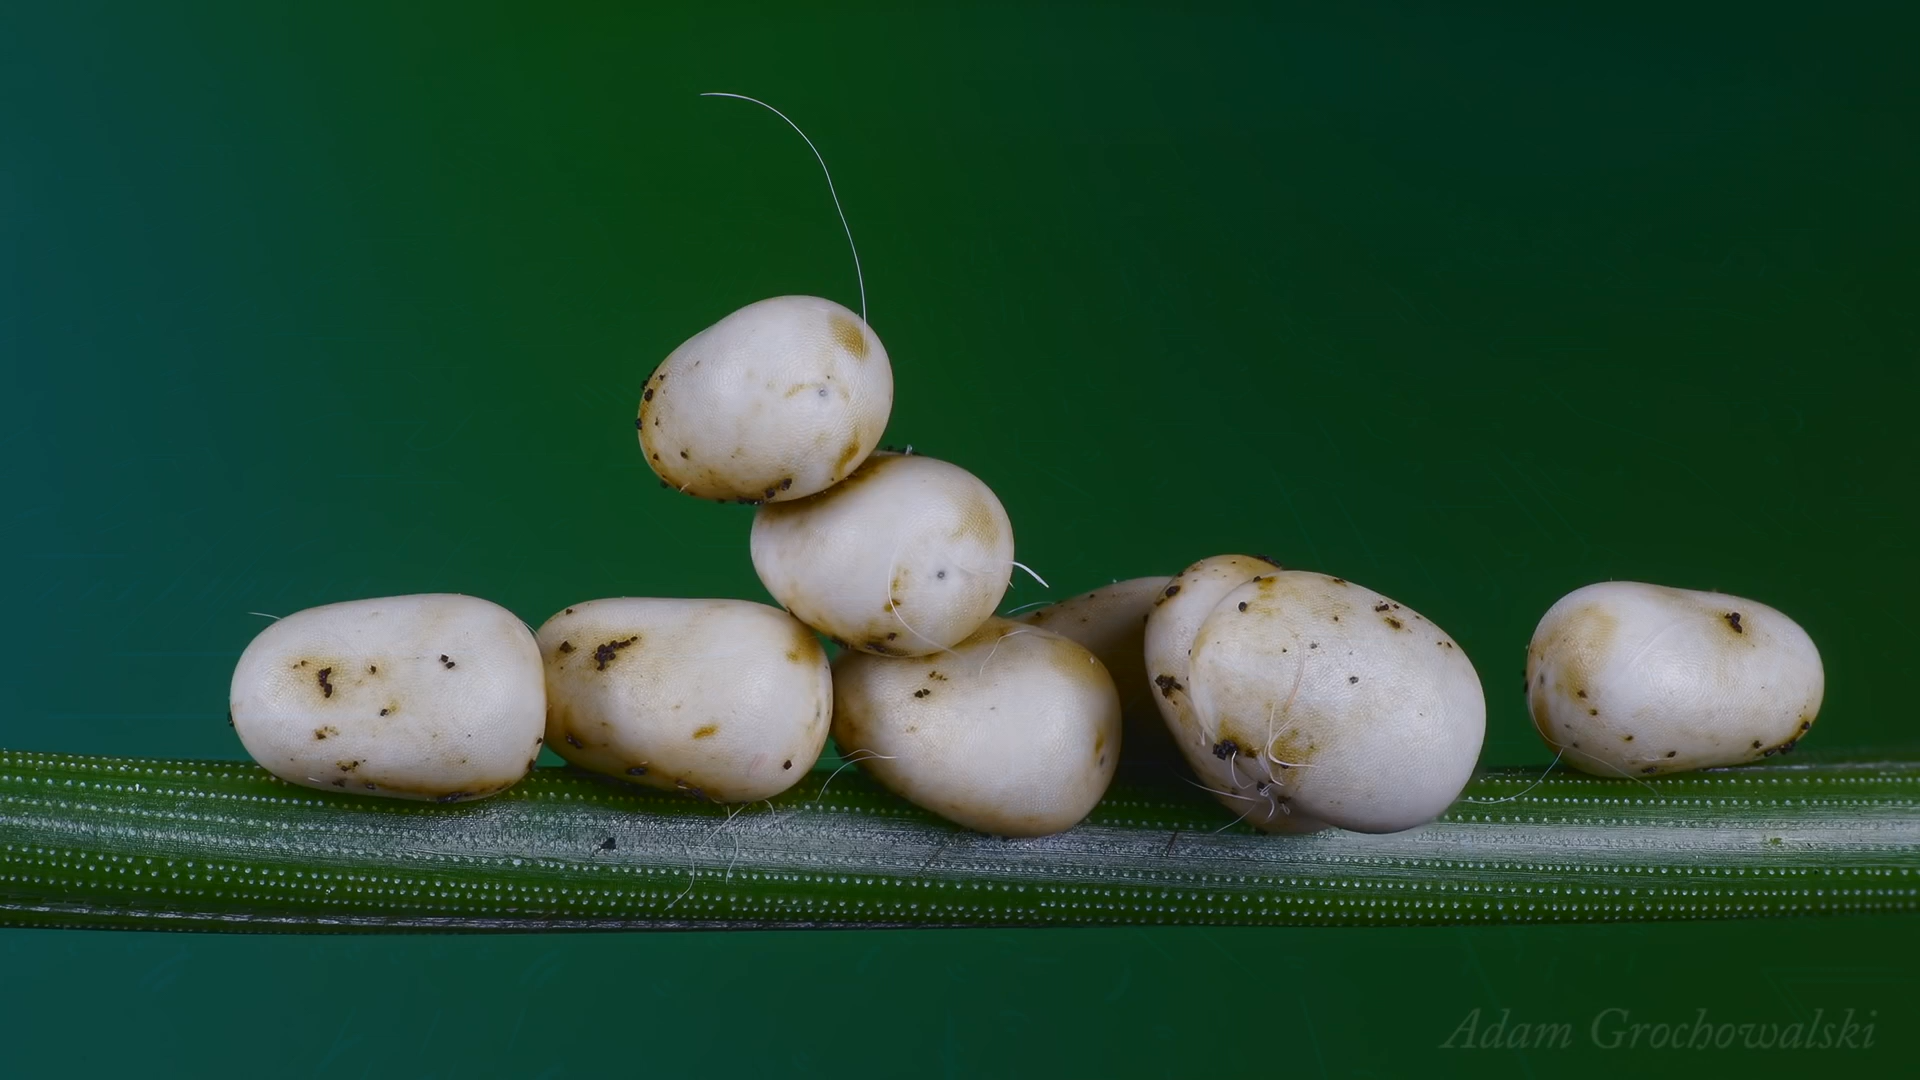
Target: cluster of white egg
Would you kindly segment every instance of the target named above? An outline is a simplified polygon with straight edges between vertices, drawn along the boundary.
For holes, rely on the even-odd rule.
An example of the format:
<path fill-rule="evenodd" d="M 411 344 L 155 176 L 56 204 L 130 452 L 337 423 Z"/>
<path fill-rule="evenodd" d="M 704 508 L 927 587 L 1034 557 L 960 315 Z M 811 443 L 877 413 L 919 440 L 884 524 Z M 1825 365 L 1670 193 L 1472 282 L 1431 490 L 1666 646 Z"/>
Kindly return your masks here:
<path fill-rule="evenodd" d="M 1174 577 L 1127 580 L 1013 619 L 994 617 L 1017 565 L 1009 516 L 987 484 L 953 463 L 875 448 L 892 412 L 893 376 L 887 353 L 864 318 L 827 299 L 780 296 L 742 308 L 678 347 L 646 380 L 636 422 L 641 450 L 664 485 L 697 497 L 757 505 L 749 546 L 757 575 L 780 607 L 734 599 L 606 598 L 569 605 L 534 632 L 497 604 L 451 593 L 359 600 L 301 611 L 276 622 L 252 641 L 234 672 L 230 717 L 250 755 L 279 777 L 311 787 L 444 801 L 476 799 L 509 788 L 532 768 L 543 744 L 579 768 L 724 803 L 765 800 L 791 787 L 821 755 L 827 738 L 890 790 L 961 825 L 1005 836 L 1043 835 L 1073 826 L 1101 799 L 1120 762 L 1125 714 L 1136 761 L 1171 741 L 1203 787 L 1261 830 L 1403 831 L 1438 817 L 1470 780 L 1485 735 L 1485 699 L 1475 669 L 1454 639 L 1416 610 L 1346 579 L 1237 554 L 1202 559 Z M 1574 767 L 1633 777 L 1731 763 L 1788 750 L 1813 723 L 1825 683 L 1808 635 L 1777 610 L 1732 596 L 1613 582 L 1577 590 L 1548 611 L 1528 652 L 1527 697 L 1538 732 Z M 822 636 L 840 648 L 830 664 Z"/>
<path fill-rule="evenodd" d="M 782 296 L 744 307 L 676 348 L 645 381 L 636 422 L 641 450 L 664 485 L 698 497 L 757 505 L 750 546 L 756 573 L 781 608 L 734 599 L 607 598 L 572 604 L 531 633 L 506 609 L 471 596 L 425 595 L 355 601 L 300 611 L 267 627 L 245 651 L 234 675 L 230 717 L 249 753 L 277 776 L 307 786 L 449 802 L 479 798 L 509 787 L 531 769 L 543 744 L 580 768 L 726 803 L 766 799 L 791 787 L 820 756 L 831 727 L 847 756 L 863 760 L 884 785 L 965 825 L 1014 836 L 1059 831 L 1082 819 L 1103 794 L 1119 760 L 1121 710 L 1112 678 L 1089 650 L 1049 631 L 993 618 L 1015 568 L 1011 522 L 994 492 L 963 468 L 918 454 L 874 451 L 892 410 L 893 376 L 887 352 L 863 318 L 831 300 Z M 831 668 L 816 631 L 843 649 Z"/>
<path fill-rule="evenodd" d="M 506 609 L 471 596 L 434 594 L 352 601 L 302 611 L 274 623 L 245 650 L 233 677 L 230 718 L 250 755 L 280 778 L 310 787 L 452 802 L 501 792 L 531 771 L 543 744 L 579 768 L 729 804 L 767 799 L 791 787 L 820 756 L 828 737 L 887 788 L 962 825 L 1000 835 L 1041 835 L 1072 827 L 1101 799 L 1120 762 L 1124 721 L 1130 761 L 1167 765 L 1171 745 L 1207 789 L 1261 830 L 1396 832 L 1434 819 L 1457 797 L 1473 772 L 1486 730 L 1482 683 L 1458 643 L 1418 612 L 1350 581 L 1237 554 L 1202 559 L 1174 577 L 1123 581 L 1011 620 L 993 616 L 1018 565 L 1005 508 L 982 480 L 950 462 L 875 449 L 890 417 L 895 387 L 888 354 L 863 316 L 827 299 L 787 295 L 747 305 L 680 345 L 645 380 L 636 421 L 640 448 L 664 487 L 719 502 L 755 504 L 751 562 L 777 607 L 733 599 L 609 598 L 572 604 L 533 633 Z M 1825 687 L 1819 658 L 1805 632 L 1775 609 L 1731 596 L 1610 582 L 1573 592 L 1548 611 L 1527 654 L 1528 701 L 1538 732 L 1575 768 L 1630 777 L 1732 763 L 1789 750 L 1812 725 Z M 830 664 L 820 636 L 841 649 Z"/>

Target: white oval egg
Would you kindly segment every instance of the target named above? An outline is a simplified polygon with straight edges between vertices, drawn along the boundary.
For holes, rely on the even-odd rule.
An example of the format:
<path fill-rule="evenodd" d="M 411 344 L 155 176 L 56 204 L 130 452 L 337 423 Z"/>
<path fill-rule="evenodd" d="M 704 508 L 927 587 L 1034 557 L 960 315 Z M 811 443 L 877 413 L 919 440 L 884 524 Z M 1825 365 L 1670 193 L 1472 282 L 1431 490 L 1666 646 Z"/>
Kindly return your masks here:
<path fill-rule="evenodd" d="M 772 797 L 790 788 L 818 759 L 828 733 L 833 698 L 826 655 L 815 636 L 791 616 L 767 605 L 732 599 L 614 598 L 576 604 L 550 618 L 537 633 L 548 685 L 547 744 L 580 768 L 720 802 L 749 802 Z"/>
<path fill-rule="evenodd" d="M 795 500 L 822 491 L 846 477 L 870 455 L 886 427 L 893 402 L 893 378 L 887 353 L 865 320 L 840 304 L 817 297 L 785 296 L 759 301 L 734 312 L 676 348 L 646 380 L 637 417 L 638 437 L 647 462 L 667 485 L 701 498 L 753 503 Z"/>
<path fill-rule="evenodd" d="M 776 600 L 802 622 L 851 649 L 889 656 L 922 656 L 953 646 L 975 632 L 994 612 L 1010 582 L 1015 547 L 1010 522 L 1001 502 L 981 480 L 957 466 L 925 456 L 878 452 L 848 479 L 806 500 L 768 504 L 756 512 L 750 543 L 752 562 L 761 582 Z"/>
<path fill-rule="evenodd" d="M 533 767 L 541 744 L 545 717 L 544 680 L 533 636 L 513 613 L 484 599 L 456 594 L 423 594 L 342 602 L 294 612 L 267 627 L 244 649 L 233 674 L 230 697 L 231 721 L 248 753 L 268 771 L 289 782 L 312 788 L 447 802 L 480 798 L 512 786 Z"/>
<path fill-rule="evenodd" d="M 1018 621 L 1063 635 L 1091 651 L 1107 669 L 1120 695 L 1126 750 L 1121 766 L 1153 767 L 1179 759 L 1156 702 L 1157 690 L 1147 675 L 1144 650 L 1145 621 L 1171 579 L 1166 577 L 1148 577 L 1121 581 L 1018 615 Z"/>
<path fill-rule="evenodd" d="M 1224 596 L 1195 635 L 1189 672 L 1192 706 L 1214 758 L 1228 766 L 1238 791 L 1283 802 L 1316 821 L 1359 832 L 1395 832 L 1430 822 L 1453 802 L 1473 774 L 1486 730 L 1484 692 L 1472 664 L 1452 639 L 1420 614 L 1367 588 L 1317 572 L 1281 571 L 1257 577 Z"/>
<path fill-rule="evenodd" d="M 1201 559 L 1174 577 L 1155 599 L 1146 621 L 1143 652 L 1148 678 L 1154 689 L 1154 700 L 1175 745 L 1206 789 L 1225 805 L 1257 827 L 1271 832 L 1308 833 L 1326 827 L 1286 801 L 1268 798 L 1261 779 L 1235 767 L 1234 763 L 1214 754 L 1215 739 L 1192 707 L 1189 668 L 1194 636 L 1221 599 L 1255 576 L 1277 572 L 1281 567 L 1266 557 L 1230 554 Z"/>
<path fill-rule="evenodd" d="M 834 661 L 834 737 L 841 752 L 892 792 L 965 827 L 1001 836 L 1038 836 L 1063 831 L 1085 818 L 1104 793 L 1118 763 L 1122 736 L 1118 695 L 1104 667 L 1086 648 L 1062 636 L 997 617 L 947 654 L 903 660 L 849 652 Z"/>
<path fill-rule="evenodd" d="M 1586 585 L 1555 602 L 1540 622 L 1527 651 L 1528 708 L 1539 733 L 1570 765 L 1595 775 L 1635 777 L 1742 763 L 1788 751 L 1812 728 L 1824 696 L 1824 672 L 1819 653 L 1805 630 L 1770 605 L 1726 594 L 1620 581 Z"/>

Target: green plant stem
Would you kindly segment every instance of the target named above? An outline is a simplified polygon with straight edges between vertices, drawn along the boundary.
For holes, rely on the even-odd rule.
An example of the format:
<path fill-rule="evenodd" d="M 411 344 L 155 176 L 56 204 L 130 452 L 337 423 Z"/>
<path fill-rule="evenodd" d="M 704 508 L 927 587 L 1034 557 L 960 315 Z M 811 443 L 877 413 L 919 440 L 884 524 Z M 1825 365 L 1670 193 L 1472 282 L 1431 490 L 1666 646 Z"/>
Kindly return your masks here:
<path fill-rule="evenodd" d="M 1300 838 L 1256 835 L 1185 785 L 1118 785 L 1083 825 L 1055 837 L 1014 841 L 958 830 L 877 789 L 854 771 L 809 774 L 795 790 L 770 802 L 728 809 L 556 769 L 540 769 L 505 795 L 447 807 L 323 793 L 285 784 L 250 763 L 130 759 L 0 751 L 0 925 L 239 931 L 348 931 L 1197 924 L 1390 925 L 1669 920 L 1920 909 L 1920 761 L 1771 764 L 1640 781 L 1508 768 L 1483 774 L 1439 823 L 1405 833 L 1375 837 L 1335 831 Z"/>

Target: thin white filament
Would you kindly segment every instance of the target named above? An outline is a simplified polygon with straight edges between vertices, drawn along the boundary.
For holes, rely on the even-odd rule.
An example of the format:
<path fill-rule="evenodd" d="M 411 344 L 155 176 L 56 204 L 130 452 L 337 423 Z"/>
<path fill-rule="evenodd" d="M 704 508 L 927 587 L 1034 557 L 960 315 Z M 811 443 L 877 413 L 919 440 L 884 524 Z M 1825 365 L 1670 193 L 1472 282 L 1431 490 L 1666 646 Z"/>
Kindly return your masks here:
<path fill-rule="evenodd" d="M 1012 561 L 1011 565 L 1020 569 L 1027 573 L 1044 588 L 1050 589 L 1051 587 L 1039 574 L 1024 564 L 1017 561 Z"/>
<path fill-rule="evenodd" d="M 1253 797 L 1213 788 L 1184 777 L 1180 777 L 1183 781 L 1201 790 L 1206 791 L 1225 798 L 1239 799 L 1245 801 L 1255 801 Z"/>
<path fill-rule="evenodd" d="M 1515 794 L 1497 799 L 1462 798 L 1463 802 L 1487 805 L 1509 802 L 1523 797 L 1541 784 L 1552 772 L 1559 763 L 1564 753 L 1564 747 L 1558 751 L 1543 773 L 1525 788 Z"/>
<path fill-rule="evenodd" d="M 996 639 L 986 658 L 982 662 L 976 673 L 976 677 L 983 677 L 987 667 L 996 654 L 1001 643 L 1008 638 L 1031 632 L 1029 628 L 1024 628 L 1008 631 Z"/>
<path fill-rule="evenodd" d="M 843 762 L 823 783 L 812 802 L 817 804 L 826 793 L 827 788 L 838 775 L 846 769 L 860 762 L 870 760 L 895 760 L 895 756 L 885 755 L 862 748 L 843 756 Z"/>
<path fill-rule="evenodd" d="M 778 109 L 758 99 L 741 94 L 726 92 L 706 92 L 699 96 L 731 98 L 746 101 L 760 106 L 773 113 L 790 126 L 806 143 L 820 165 L 825 176 L 834 205 L 847 236 L 855 267 L 860 296 L 861 318 L 869 323 L 863 273 L 851 230 L 837 193 L 830 171 L 816 145 L 798 125 Z"/>

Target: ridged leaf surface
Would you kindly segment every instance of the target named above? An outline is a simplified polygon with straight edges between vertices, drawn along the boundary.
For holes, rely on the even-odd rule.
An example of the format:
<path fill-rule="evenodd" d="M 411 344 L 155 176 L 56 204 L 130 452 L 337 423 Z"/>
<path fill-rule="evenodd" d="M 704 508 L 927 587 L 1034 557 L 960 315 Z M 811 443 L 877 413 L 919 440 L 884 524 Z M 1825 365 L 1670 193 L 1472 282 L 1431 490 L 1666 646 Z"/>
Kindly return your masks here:
<path fill-rule="evenodd" d="M 285 784 L 250 763 L 128 759 L 0 752 L 0 925 L 257 931 L 480 930 L 1153 924 L 1465 924 L 1720 918 L 1920 909 L 1920 762 L 1770 764 L 1635 782 L 1515 769 L 1486 772 L 1439 823 L 1381 837 L 1333 831 L 1306 837 L 1263 836 L 1237 825 L 1208 797 L 1180 786 L 1116 786 L 1087 822 L 1059 836 L 1009 841 L 950 826 L 873 787 L 854 771 L 812 774 L 783 798 L 732 810 L 556 769 L 540 769 L 508 793 L 479 802 L 444 806 L 321 793 Z"/>

